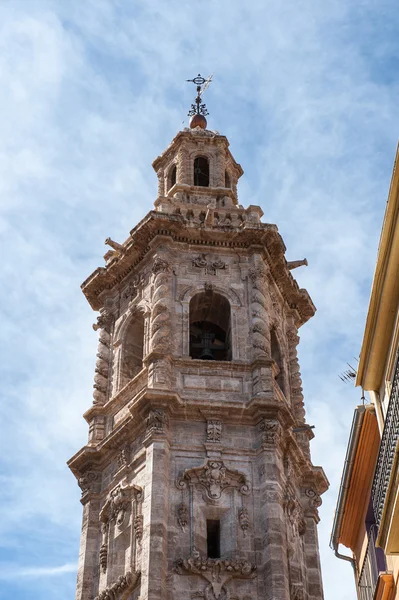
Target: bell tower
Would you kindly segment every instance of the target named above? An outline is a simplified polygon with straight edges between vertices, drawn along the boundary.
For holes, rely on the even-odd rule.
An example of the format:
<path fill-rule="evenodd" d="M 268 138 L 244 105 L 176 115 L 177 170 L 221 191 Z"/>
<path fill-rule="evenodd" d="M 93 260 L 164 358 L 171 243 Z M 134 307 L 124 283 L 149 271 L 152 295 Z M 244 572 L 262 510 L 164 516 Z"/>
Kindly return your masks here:
<path fill-rule="evenodd" d="M 306 425 L 300 373 L 297 357 L 298 330 L 316 311 L 307 291 L 300 288 L 290 272 L 307 261 L 286 262 L 285 246 L 276 226 L 262 221 L 263 211 L 257 206 L 243 207 L 238 201 L 237 184 L 244 171 L 231 154 L 227 137 L 208 129 L 201 97 L 204 81 L 200 76 L 194 79 L 198 91 L 189 127 L 179 132 L 153 165 L 158 178 L 158 195 L 154 207 L 121 244 L 106 239 L 111 248 L 105 255 L 106 266 L 96 269 L 81 286 L 88 302 L 99 315 L 94 326 L 99 338 L 92 405 L 84 416 L 89 426 L 89 441 L 68 463 L 82 491 L 83 516 L 76 600 L 286 600 L 323 600 L 316 526 L 321 494 L 329 487 L 322 468 L 313 466 L 309 454 L 310 427 Z"/>

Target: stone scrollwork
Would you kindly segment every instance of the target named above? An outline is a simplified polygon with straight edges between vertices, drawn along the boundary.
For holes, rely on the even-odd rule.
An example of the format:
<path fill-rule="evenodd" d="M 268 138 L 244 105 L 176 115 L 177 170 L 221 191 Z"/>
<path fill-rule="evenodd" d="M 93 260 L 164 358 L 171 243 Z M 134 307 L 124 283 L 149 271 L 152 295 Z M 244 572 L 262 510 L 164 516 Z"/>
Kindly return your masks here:
<path fill-rule="evenodd" d="M 193 259 L 192 260 L 192 265 L 197 268 L 204 269 L 205 274 L 210 275 L 216 275 L 217 271 L 226 269 L 227 265 L 223 260 L 217 258 L 213 258 L 208 261 L 205 253 L 203 253 Z"/>
<path fill-rule="evenodd" d="M 120 576 L 115 583 L 109 586 L 98 595 L 94 600 L 122 600 L 128 592 L 132 591 L 136 585 L 141 574 L 137 572 L 128 571 L 125 575 Z"/>
<path fill-rule="evenodd" d="M 305 494 L 309 500 L 309 506 L 310 508 L 314 508 L 316 509 L 320 507 L 322 503 L 322 500 L 320 496 L 314 489 L 310 488 L 309 488 L 305 490 Z"/>
<path fill-rule="evenodd" d="M 137 294 L 141 285 L 143 284 L 144 280 L 144 276 L 140 273 L 131 279 L 123 293 L 123 298 L 132 300 Z"/>
<path fill-rule="evenodd" d="M 208 460 L 206 464 L 202 466 L 186 470 L 182 477 L 178 480 L 177 485 L 179 489 L 183 489 L 188 485 L 198 485 L 204 489 L 206 500 L 215 501 L 219 499 L 226 488 L 236 488 L 242 494 L 247 496 L 250 492 L 250 487 L 245 475 L 237 471 L 229 470 L 221 460 Z"/>
<path fill-rule="evenodd" d="M 79 477 L 77 481 L 80 488 L 82 492 L 82 498 L 86 494 L 93 492 L 97 488 L 101 478 L 100 473 L 96 471 L 91 470 L 87 470 Z"/>

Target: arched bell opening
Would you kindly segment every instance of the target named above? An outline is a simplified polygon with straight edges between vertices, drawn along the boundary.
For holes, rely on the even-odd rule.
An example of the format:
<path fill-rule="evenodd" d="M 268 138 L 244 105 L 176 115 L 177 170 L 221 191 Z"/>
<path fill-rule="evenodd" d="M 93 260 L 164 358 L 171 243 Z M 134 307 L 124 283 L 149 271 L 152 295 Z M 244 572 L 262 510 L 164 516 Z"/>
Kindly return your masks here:
<path fill-rule="evenodd" d="M 272 328 L 270 333 L 271 337 L 271 356 L 275 364 L 274 367 L 274 378 L 279 386 L 282 392 L 285 393 L 284 384 L 284 376 L 283 363 L 281 354 L 280 347 L 276 333 L 274 328 Z"/>
<path fill-rule="evenodd" d="M 132 320 L 125 334 L 122 349 L 122 355 L 120 369 L 120 374 L 121 388 L 125 385 L 139 373 L 143 367 L 144 343 L 144 315 L 141 313 L 137 313 Z"/>
<path fill-rule="evenodd" d="M 225 172 L 225 188 L 231 188 L 231 181 L 230 176 L 227 170 Z"/>
<path fill-rule="evenodd" d="M 175 164 L 173 164 L 169 170 L 168 177 L 168 190 L 170 190 L 176 183 L 177 173 L 177 169 Z"/>
<path fill-rule="evenodd" d="M 232 359 L 231 352 L 231 311 L 229 301 L 218 293 L 212 291 L 197 294 L 191 299 L 190 306 L 190 356 L 195 359 L 228 361 Z"/>
<path fill-rule="evenodd" d="M 208 158 L 201 156 L 195 158 L 194 163 L 194 185 L 197 186 L 209 187 L 209 163 Z"/>

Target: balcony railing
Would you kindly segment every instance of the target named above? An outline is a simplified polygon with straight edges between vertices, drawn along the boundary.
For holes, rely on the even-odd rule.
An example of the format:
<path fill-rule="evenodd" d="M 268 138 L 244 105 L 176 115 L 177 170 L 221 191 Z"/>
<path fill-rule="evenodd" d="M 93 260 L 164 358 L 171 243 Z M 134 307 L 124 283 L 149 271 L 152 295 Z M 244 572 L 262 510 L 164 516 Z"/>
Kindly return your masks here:
<path fill-rule="evenodd" d="M 380 525 L 389 482 L 394 460 L 396 447 L 399 437 L 399 354 L 398 354 L 389 402 L 380 447 L 372 488 L 372 500 L 375 518 L 378 528 Z"/>
<path fill-rule="evenodd" d="M 374 524 L 369 531 L 369 540 L 358 582 L 359 600 L 373 600 L 375 591 L 378 581 L 380 572 L 385 572 L 386 569 L 385 558 L 382 550 L 375 547 L 376 535 L 376 527 Z"/>

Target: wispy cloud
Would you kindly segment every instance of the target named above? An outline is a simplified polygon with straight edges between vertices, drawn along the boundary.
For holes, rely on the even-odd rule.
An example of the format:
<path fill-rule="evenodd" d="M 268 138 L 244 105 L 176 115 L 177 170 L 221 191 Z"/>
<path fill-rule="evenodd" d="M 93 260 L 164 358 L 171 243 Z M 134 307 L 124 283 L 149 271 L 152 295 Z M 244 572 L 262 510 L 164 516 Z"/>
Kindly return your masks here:
<path fill-rule="evenodd" d="M 101 261 L 107 235 L 120 241 L 153 204 L 157 181 L 150 164 L 181 127 L 193 93 L 184 80 L 198 72 L 215 73 L 215 83 L 208 89 L 209 125 L 227 135 L 233 152 L 246 171 L 239 189 L 241 203 L 262 205 L 266 221 L 277 223 L 286 243 L 288 259 L 308 257 L 309 267 L 294 272 L 301 286 L 308 288 L 319 311 L 302 330 L 300 353 L 309 422 L 317 426 L 312 444 L 314 462 L 324 465 L 332 485 L 321 510 L 320 541 L 327 600 L 354 600 L 355 594 L 350 568 L 334 558 L 327 545 L 353 407 L 361 394 L 340 382 L 338 374 L 359 351 L 377 245 L 397 138 L 397 69 L 399 16 L 394 0 L 356 2 L 333 0 L 327 4 L 312 0 L 279 2 L 255 0 L 251 3 L 204 0 L 201 5 L 201 27 L 193 4 L 178 0 L 137 2 L 93 0 L 58 3 L 49 0 L 0 4 L 0 195 L 0 229 L 4 245 L 0 271 L 2 286 L 1 369 L 2 385 L 0 454 L 2 458 L 0 545 L 4 576 L 11 564 L 37 564 L 43 575 L 53 560 L 61 564 L 62 582 L 54 589 L 46 577 L 29 575 L 3 580 L 4 597 L 26 598 L 25 577 L 37 600 L 70 598 L 74 585 L 73 562 L 77 556 L 81 514 L 78 489 L 64 462 L 86 441 L 87 427 L 80 415 L 91 404 L 92 381 L 97 341 L 91 327 L 94 318 L 78 286 Z"/>
<path fill-rule="evenodd" d="M 13 580 L 16 578 L 25 578 L 32 579 L 46 577 L 57 577 L 62 575 L 76 572 L 77 566 L 76 562 L 55 567 L 26 567 L 13 565 L 9 565 L 6 567 L 2 566 L 0 569 L 0 580 L 6 581 L 9 580 Z"/>

